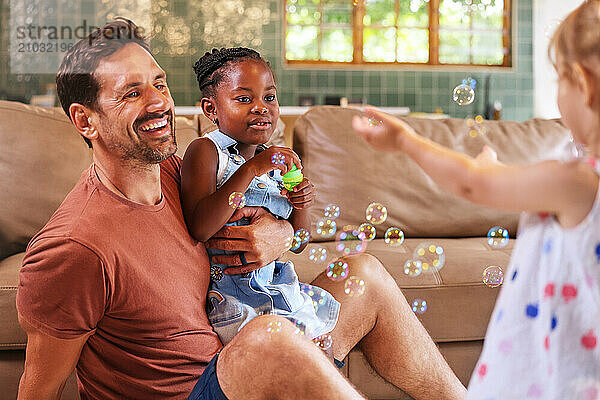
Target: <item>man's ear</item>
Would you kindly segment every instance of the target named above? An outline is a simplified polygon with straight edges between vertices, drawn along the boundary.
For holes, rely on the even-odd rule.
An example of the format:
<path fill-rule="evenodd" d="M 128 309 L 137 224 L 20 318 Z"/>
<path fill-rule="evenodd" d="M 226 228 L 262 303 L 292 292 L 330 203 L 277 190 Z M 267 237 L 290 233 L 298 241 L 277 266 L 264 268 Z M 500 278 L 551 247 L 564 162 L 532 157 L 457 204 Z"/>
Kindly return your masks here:
<path fill-rule="evenodd" d="M 203 97 L 200 102 L 200 105 L 203 111 L 204 115 L 210 119 L 214 124 L 218 125 L 218 119 L 216 107 L 214 102 L 211 98 L 205 97 Z"/>
<path fill-rule="evenodd" d="M 583 94 L 585 99 L 586 105 L 591 108 L 593 108 L 598 99 L 597 89 L 599 89 L 597 81 L 593 73 L 585 67 L 578 63 L 574 63 L 572 66 L 573 74 L 572 74 L 578 87 L 579 87 Z"/>
<path fill-rule="evenodd" d="M 80 134 L 84 137 L 92 141 L 98 138 L 98 131 L 96 127 L 97 122 L 96 113 L 94 113 L 87 107 L 81 104 L 77 103 L 72 103 L 69 108 L 69 113 L 71 120 Z"/>

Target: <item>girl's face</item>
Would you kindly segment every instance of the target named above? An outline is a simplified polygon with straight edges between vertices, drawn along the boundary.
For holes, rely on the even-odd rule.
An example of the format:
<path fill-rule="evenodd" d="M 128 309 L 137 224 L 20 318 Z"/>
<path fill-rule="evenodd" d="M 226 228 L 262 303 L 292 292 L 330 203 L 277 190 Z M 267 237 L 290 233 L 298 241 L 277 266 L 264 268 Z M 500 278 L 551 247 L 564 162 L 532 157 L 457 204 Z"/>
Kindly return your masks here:
<path fill-rule="evenodd" d="M 590 140 L 595 140 L 589 136 L 594 130 L 598 117 L 586 101 L 586 95 L 585 91 L 581 85 L 570 71 L 565 71 L 565 67 L 561 67 L 559 63 L 558 72 L 558 90 L 557 101 L 562 121 L 571 132 L 575 141 L 585 145 L 589 145 Z"/>
<path fill-rule="evenodd" d="M 253 145 L 264 144 L 271 138 L 279 117 L 279 106 L 276 95 L 276 89 L 273 75 L 270 69 L 264 62 L 257 60 L 244 60 L 231 66 L 227 74 L 217 87 L 214 100 L 215 116 L 218 120 L 220 130 L 242 143 Z"/>

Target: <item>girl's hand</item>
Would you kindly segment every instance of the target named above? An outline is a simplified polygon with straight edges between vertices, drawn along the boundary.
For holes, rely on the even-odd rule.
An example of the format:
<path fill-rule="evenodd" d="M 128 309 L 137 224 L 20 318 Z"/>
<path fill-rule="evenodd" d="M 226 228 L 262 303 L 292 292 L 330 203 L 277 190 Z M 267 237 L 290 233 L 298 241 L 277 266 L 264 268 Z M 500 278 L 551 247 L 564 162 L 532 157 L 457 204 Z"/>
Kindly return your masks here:
<path fill-rule="evenodd" d="M 498 161 L 496 151 L 491 147 L 487 145 L 484 145 L 481 152 L 475 157 L 475 161 L 480 165 L 494 165 L 492 164 L 500 165 L 504 165 Z"/>
<path fill-rule="evenodd" d="M 246 165 L 253 170 L 252 171 L 255 176 L 260 176 L 271 171 L 272 170 L 279 169 L 282 175 L 292 169 L 294 163 L 298 169 L 302 168 L 301 162 L 298 156 L 294 151 L 287 147 L 281 146 L 271 146 L 246 162 Z"/>
<path fill-rule="evenodd" d="M 365 111 L 366 116 L 354 116 L 352 123 L 354 130 L 370 145 L 377 150 L 388 151 L 397 151 L 402 149 L 402 137 L 405 135 L 415 135 L 414 130 L 406 123 L 394 117 L 377 110 L 371 107 L 367 107 Z"/>
<path fill-rule="evenodd" d="M 287 196 L 289 201 L 290 201 L 295 209 L 306 209 L 310 207 L 314 202 L 316 195 L 314 186 L 308 178 L 304 177 L 304 180 L 290 191 L 283 189 L 280 194 Z"/>

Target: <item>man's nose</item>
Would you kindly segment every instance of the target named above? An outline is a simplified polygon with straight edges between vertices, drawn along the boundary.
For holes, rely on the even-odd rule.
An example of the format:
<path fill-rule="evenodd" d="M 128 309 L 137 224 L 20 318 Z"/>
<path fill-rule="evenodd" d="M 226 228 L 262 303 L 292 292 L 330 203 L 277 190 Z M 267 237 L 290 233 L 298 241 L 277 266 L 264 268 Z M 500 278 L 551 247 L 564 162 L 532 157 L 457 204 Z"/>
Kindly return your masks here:
<path fill-rule="evenodd" d="M 168 91 L 164 92 L 153 86 L 147 91 L 147 101 L 146 110 L 149 112 L 164 112 L 170 108 L 170 97 Z"/>

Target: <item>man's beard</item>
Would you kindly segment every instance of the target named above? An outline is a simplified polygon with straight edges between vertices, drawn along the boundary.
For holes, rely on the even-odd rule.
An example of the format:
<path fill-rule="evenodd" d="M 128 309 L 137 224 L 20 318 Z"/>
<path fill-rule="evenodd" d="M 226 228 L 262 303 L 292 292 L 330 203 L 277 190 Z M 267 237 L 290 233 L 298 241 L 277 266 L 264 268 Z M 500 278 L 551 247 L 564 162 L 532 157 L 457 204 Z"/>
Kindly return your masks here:
<path fill-rule="evenodd" d="M 107 144 L 108 149 L 120 155 L 124 161 L 133 161 L 140 165 L 157 164 L 165 160 L 176 153 L 177 148 L 175 132 L 174 120 L 171 115 L 169 119 L 170 131 L 169 135 L 161 140 L 161 143 L 172 142 L 165 147 L 155 148 L 151 147 L 147 142 L 141 140 L 137 142 L 128 142 L 119 141 L 108 143 Z M 137 128 L 134 133 L 138 134 Z"/>

